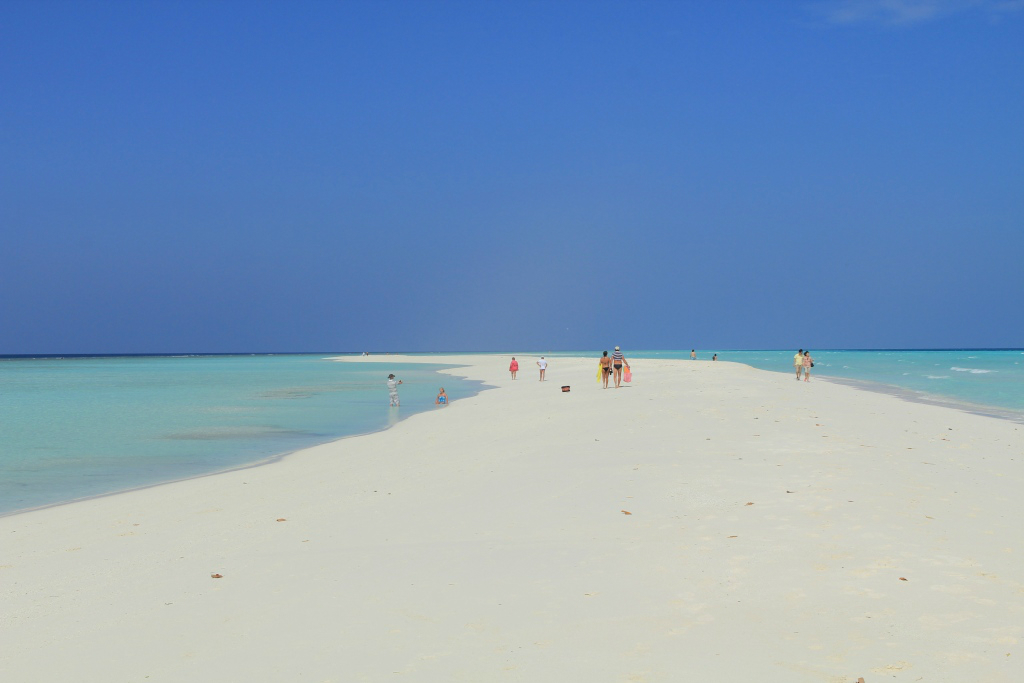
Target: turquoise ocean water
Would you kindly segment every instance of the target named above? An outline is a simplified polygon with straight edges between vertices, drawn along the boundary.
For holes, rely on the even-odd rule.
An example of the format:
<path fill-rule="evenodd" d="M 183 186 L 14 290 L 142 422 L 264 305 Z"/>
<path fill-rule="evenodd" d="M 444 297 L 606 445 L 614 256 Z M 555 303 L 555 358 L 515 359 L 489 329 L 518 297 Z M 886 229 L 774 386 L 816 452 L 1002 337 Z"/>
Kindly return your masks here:
<path fill-rule="evenodd" d="M 436 409 L 432 401 L 442 385 L 454 401 L 480 391 L 482 384 L 438 374 L 436 365 L 339 364 L 319 355 L 280 355 L 270 356 L 120 357 L 0 360 L 0 514 L 239 467 L 341 437 L 380 430 L 413 413 Z M 405 381 L 400 388 L 402 408 L 390 409 L 385 381 L 390 371 Z"/>
<path fill-rule="evenodd" d="M 929 401 L 963 409 L 983 411 L 1011 419 L 1024 420 L 1024 349 L 998 350 L 811 350 L 815 365 L 811 376 L 851 381 L 866 389 L 898 394 L 906 398 Z M 743 363 L 759 369 L 792 373 L 793 357 L 797 349 L 779 351 L 698 350 L 698 360 L 710 360 L 713 354 L 718 353 L 718 360 Z M 631 354 L 639 358 L 690 358 L 688 351 L 642 351 Z"/>
<path fill-rule="evenodd" d="M 438 374 L 436 365 L 347 364 L 328 361 L 321 355 L 126 357 L 47 359 L 0 359 L 0 514 L 240 467 L 341 437 L 380 430 L 413 413 L 436 409 L 432 401 L 439 386 L 445 386 L 454 401 L 482 390 L 482 384 Z M 991 414 L 1024 422 L 1024 350 L 880 351 L 811 350 L 816 362 L 813 376 L 853 382 L 864 388 Z M 791 374 L 793 350 L 773 351 L 698 350 L 698 358 L 708 360 L 716 351 L 720 360 L 744 363 L 760 369 Z M 385 380 L 390 371 L 406 381 L 401 388 L 402 408 L 388 409 Z M 689 351 L 627 351 L 627 358 L 689 358 Z M 595 355 L 576 352 L 547 355 Z"/>

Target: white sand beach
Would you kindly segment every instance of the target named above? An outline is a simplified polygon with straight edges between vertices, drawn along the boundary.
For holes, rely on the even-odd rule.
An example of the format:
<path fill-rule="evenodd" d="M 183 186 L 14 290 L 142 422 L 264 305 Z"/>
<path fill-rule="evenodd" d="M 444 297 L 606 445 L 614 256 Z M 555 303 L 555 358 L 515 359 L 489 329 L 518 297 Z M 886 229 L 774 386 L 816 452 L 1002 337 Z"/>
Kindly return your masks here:
<path fill-rule="evenodd" d="M 344 362 L 382 363 L 381 403 L 388 402 L 382 378 L 406 361 L 458 364 L 450 373 L 485 381 L 495 389 L 404 420 L 385 432 L 335 441 L 261 466 L 0 518 L 0 680 L 9 682 L 448 681 L 598 682 L 723 681 L 854 683 L 858 681 L 1015 683 L 1024 679 L 1024 509 L 1024 425 L 811 379 L 809 383 L 727 362 L 632 360 L 635 381 L 621 389 L 599 389 L 595 359 L 552 358 L 546 383 L 537 382 L 536 358 L 517 354 L 522 368 L 515 382 L 508 375 L 509 355 L 350 358 Z"/>

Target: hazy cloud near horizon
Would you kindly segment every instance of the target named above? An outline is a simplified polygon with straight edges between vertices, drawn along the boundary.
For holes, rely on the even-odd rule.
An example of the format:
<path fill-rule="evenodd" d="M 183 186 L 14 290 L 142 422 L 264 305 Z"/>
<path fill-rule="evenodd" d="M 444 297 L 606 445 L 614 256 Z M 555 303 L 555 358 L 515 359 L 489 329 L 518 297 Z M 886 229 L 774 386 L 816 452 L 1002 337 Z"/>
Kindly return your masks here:
<path fill-rule="evenodd" d="M 843 25 L 864 24 L 879 24 L 891 26 L 907 26 L 926 22 L 962 12 L 972 11 L 985 13 L 993 20 L 1004 14 L 1024 10 L 1024 0 L 825 0 L 810 6 L 812 11 L 830 23 Z"/>

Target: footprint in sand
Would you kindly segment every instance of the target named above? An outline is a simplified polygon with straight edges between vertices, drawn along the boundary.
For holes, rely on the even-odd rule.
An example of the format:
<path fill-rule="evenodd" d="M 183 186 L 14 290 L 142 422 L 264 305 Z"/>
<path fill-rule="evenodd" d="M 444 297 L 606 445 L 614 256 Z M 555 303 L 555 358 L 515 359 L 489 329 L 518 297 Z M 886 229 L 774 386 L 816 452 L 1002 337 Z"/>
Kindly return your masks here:
<path fill-rule="evenodd" d="M 898 662 L 882 667 L 872 669 L 871 671 L 881 675 L 890 674 L 908 669 L 912 667 L 910 663 L 903 661 L 898 661 Z"/>

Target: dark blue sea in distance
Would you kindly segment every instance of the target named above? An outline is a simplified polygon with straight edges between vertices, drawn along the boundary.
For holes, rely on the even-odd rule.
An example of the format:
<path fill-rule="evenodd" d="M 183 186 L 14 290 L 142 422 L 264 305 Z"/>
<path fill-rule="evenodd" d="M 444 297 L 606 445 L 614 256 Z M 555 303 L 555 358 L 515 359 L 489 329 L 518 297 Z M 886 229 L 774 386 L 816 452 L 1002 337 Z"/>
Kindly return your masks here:
<path fill-rule="evenodd" d="M 442 385 L 454 401 L 477 393 L 483 384 L 437 373 L 442 366 L 423 364 L 365 364 L 328 361 L 325 355 L 205 355 L 180 357 L 133 356 L 0 359 L 0 514 L 235 468 L 350 435 L 378 431 L 411 414 L 435 409 L 433 400 Z M 400 389 L 402 408 L 390 409 L 385 381 L 390 371 L 405 380 Z"/>

